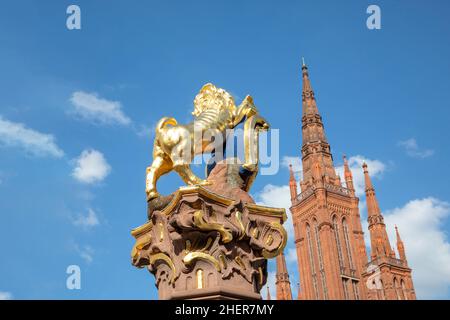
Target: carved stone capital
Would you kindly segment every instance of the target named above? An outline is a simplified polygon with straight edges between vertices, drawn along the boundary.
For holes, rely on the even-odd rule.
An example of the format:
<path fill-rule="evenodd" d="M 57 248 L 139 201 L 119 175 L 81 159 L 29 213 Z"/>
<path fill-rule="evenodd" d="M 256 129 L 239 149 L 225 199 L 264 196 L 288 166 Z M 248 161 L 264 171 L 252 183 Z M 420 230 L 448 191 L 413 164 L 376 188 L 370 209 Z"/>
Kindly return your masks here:
<path fill-rule="evenodd" d="M 131 231 L 136 240 L 132 253 L 132 265 L 141 268 L 146 267 L 155 277 L 160 299 L 192 299 L 197 298 L 260 299 L 260 290 L 267 280 L 267 259 L 275 257 L 284 249 L 288 236 L 282 224 L 286 219 L 285 210 L 266 207 L 222 196 L 199 186 L 181 187 L 174 195 L 171 201 L 164 209 L 154 211 L 149 222 Z"/>

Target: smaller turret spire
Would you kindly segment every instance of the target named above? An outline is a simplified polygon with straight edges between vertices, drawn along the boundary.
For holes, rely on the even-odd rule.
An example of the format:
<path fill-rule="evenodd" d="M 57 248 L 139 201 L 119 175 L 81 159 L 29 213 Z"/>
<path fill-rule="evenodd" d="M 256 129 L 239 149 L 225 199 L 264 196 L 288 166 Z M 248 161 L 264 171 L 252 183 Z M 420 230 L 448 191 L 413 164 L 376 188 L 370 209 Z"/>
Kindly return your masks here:
<path fill-rule="evenodd" d="M 405 251 L 404 244 L 401 238 L 396 224 L 395 226 L 397 242 L 397 248 L 399 255 L 400 260 L 405 261 L 403 262 L 407 263 Z"/>
<path fill-rule="evenodd" d="M 353 192 L 355 191 L 354 189 L 353 178 L 352 173 L 349 167 L 348 162 L 346 155 L 343 155 L 344 165 L 344 176 L 346 183 L 346 187 Z"/>
<path fill-rule="evenodd" d="M 284 252 L 281 252 L 276 258 L 277 271 L 276 274 L 276 284 L 277 300 L 292 300 L 292 295 L 289 277 L 285 259 Z"/>
<path fill-rule="evenodd" d="M 397 225 L 395 225 L 395 229 L 396 233 L 397 242 L 402 242 L 398 229 Z"/>
<path fill-rule="evenodd" d="M 364 171 L 365 181 L 365 188 L 367 207 L 368 215 L 368 219 L 369 229 L 371 241 L 371 255 L 373 260 L 378 257 L 385 256 L 392 257 L 393 252 L 389 242 L 389 239 L 386 231 L 386 227 L 384 223 L 384 219 L 379 208 L 378 201 L 375 194 L 375 190 L 372 184 L 368 170 L 368 165 L 364 162 L 362 166 Z"/>
<path fill-rule="evenodd" d="M 378 203 L 377 198 L 376 200 L 375 190 L 372 183 L 368 170 L 368 165 L 364 161 L 362 166 L 364 171 L 365 184 L 366 200 L 367 202 L 368 216 L 381 216 L 381 214 Z"/>
<path fill-rule="evenodd" d="M 270 290 L 269 285 L 266 286 L 267 292 L 267 296 L 266 300 L 271 300 Z"/>
<path fill-rule="evenodd" d="M 294 200 L 297 196 L 297 183 L 293 170 L 292 164 L 289 164 L 289 168 L 290 176 L 289 183 L 291 198 L 291 200 Z"/>
<path fill-rule="evenodd" d="M 367 162 L 363 162 L 362 167 L 364 171 L 365 183 L 365 188 L 366 192 L 369 191 L 374 191 L 374 190 L 369 173 L 368 172 L 368 167 L 366 163 Z"/>

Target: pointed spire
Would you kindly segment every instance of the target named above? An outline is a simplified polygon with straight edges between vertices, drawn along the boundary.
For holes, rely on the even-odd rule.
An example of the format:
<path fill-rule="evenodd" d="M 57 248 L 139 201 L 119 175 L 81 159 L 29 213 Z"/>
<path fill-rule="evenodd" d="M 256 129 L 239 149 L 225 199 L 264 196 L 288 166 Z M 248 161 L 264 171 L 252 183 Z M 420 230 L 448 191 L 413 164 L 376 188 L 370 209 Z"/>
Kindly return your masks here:
<path fill-rule="evenodd" d="M 396 224 L 395 226 L 397 242 L 397 248 L 399 255 L 400 260 L 405 261 L 403 262 L 407 263 L 407 261 L 406 257 L 404 244 L 401 238 Z"/>
<path fill-rule="evenodd" d="M 285 259 L 284 252 L 281 252 L 276 258 L 277 267 L 277 271 L 276 278 L 277 276 L 277 281 L 281 280 L 285 280 L 288 279 L 289 276 L 288 275 L 286 263 Z"/>
<path fill-rule="evenodd" d="M 296 181 L 295 180 L 295 178 L 293 170 L 292 164 L 289 164 L 290 180 Z"/>
<path fill-rule="evenodd" d="M 393 252 L 389 242 L 383 217 L 379 208 L 378 201 L 375 194 L 375 190 L 372 184 L 370 176 L 368 170 L 368 165 L 364 162 L 362 166 L 364 171 L 365 181 L 365 188 L 368 217 L 369 228 L 371 241 L 371 256 L 373 260 L 378 257 L 385 256 L 392 257 Z"/>
<path fill-rule="evenodd" d="M 266 300 L 271 300 L 270 290 L 269 285 L 266 286 L 267 292 L 267 296 Z"/>
<path fill-rule="evenodd" d="M 353 178 L 352 173 L 349 167 L 348 162 L 346 155 L 343 155 L 344 165 L 344 176 L 346 183 L 346 187 L 353 192 L 355 191 L 354 189 Z"/>
<path fill-rule="evenodd" d="M 311 83 L 309 78 L 308 69 L 308 68 L 304 62 L 304 60 L 302 57 L 302 75 L 303 81 L 302 94 L 303 110 L 303 114 L 318 114 L 318 110 L 315 99 L 314 94 Z"/>
<path fill-rule="evenodd" d="M 368 213 L 369 217 L 375 215 L 381 215 L 381 214 L 376 197 L 375 192 L 368 170 L 368 165 L 364 161 L 362 167 L 364 171 L 365 184 L 365 188 L 367 204 Z"/>
<path fill-rule="evenodd" d="M 308 68 L 305 63 L 302 67 L 302 78 L 303 82 L 302 87 L 302 152 L 303 174 L 302 180 L 307 184 L 307 187 L 312 187 L 313 181 L 313 162 L 319 162 L 321 171 L 320 176 L 325 176 L 326 182 L 336 185 L 341 185 L 334 168 L 330 145 L 327 140 L 321 116 L 318 110 L 314 94 L 308 74 Z"/>
<path fill-rule="evenodd" d="M 289 185 L 290 189 L 291 199 L 292 200 L 296 199 L 297 195 L 297 184 L 293 170 L 292 165 L 293 164 L 289 164 L 289 170 L 290 174 Z"/>
<path fill-rule="evenodd" d="M 292 295 L 289 277 L 285 259 L 284 252 L 283 252 L 276 257 L 277 270 L 276 275 L 276 284 L 277 300 L 292 300 Z"/>
<path fill-rule="evenodd" d="M 365 183 L 365 191 L 374 191 L 374 189 L 371 180 L 368 170 L 368 166 L 367 166 L 366 162 L 363 162 L 362 167 L 364 171 Z"/>
<path fill-rule="evenodd" d="M 394 247 L 391 247 L 391 253 L 390 254 L 392 258 L 396 258 L 396 255 Z"/>
<path fill-rule="evenodd" d="M 398 229 L 397 225 L 395 225 L 395 229 L 396 233 L 397 242 L 402 242 Z"/>
<path fill-rule="evenodd" d="M 346 156 L 344 153 L 343 157 L 344 165 L 344 170 L 345 176 L 352 176 L 352 174 L 349 168 L 348 161 Z"/>

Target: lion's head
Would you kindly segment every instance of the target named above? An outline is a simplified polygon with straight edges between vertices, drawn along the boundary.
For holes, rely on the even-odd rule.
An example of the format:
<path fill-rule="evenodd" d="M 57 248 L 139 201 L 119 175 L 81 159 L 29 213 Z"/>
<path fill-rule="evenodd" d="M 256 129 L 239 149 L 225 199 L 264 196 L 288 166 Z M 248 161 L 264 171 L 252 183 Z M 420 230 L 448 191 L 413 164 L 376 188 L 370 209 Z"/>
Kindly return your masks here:
<path fill-rule="evenodd" d="M 194 110 L 192 113 L 196 118 L 205 110 L 213 108 L 218 109 L 229 109 L 233 114 L 236 108 L 234 100 L 232 96 L 228 92 L 223 89 L 217 87 L 210 83 L 208 83 L 202 87 L 200 91 L 197 95 L 194 100 Z"/>

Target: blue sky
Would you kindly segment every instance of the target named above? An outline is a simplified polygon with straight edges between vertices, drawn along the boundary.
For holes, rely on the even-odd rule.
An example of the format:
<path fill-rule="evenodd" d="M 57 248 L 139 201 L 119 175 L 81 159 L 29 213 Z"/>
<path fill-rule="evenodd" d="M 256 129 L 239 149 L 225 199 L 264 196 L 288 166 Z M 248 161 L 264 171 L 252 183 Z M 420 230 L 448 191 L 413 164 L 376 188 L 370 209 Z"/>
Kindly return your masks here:
<path fill-rule="evenodd" d="M 132 268 L 129 255 L 133 242 L 130 230 L 146 221 L 146 206 L 144 188 L 145 168 L 151 162 L 152 126 L 163 116 L 170 115 L 182 122 L 189 121 L 193 98 L 204 83 L 211 82 L 228 90 L 239 100 L 251 93 L 262 113 L 280 133 L 280 161 L 285 164 L 300 155 L 301 84 L 300 58 L 305 57 L 336 165 L 341 166 L 343 153 L 350 157 L 354 175 L 363 158 L 369 163 L 380 204 L 392 233 L 393 223 L 397 223 L 405 243 L 419 298 L 450 298 L 450 246 L 448 238 L 450 207 L 449 172 L 445 165 L 450 161 L 448 130 L 450 91 L 450 30 L 447 17 L 450 5 L 447 1 L 317 1 L 165 1 L 2 1 L 0 13 L 0 248 L 0 296 L 21 299 L 99 299 L 103 298 L 148 299 L 157 297 L 153 277 L 146 271 Z M 259 176 L 251 192 L 259 202 L 286 207 L 288 174 L 284 165 L 275 176 Z M 66 267 L 73 264 L 79 265 L 82 272 L 82 290 L 67 290 L 66 285 Z M 66 9 L 72 3 L 81 7 L 82 29 L 69 31 L 66 27 Z M 366 26 L 368 4 L 379 4 L 382 15 L 382 30 L 369 30 Z M 170 174 L 159 183 L 161 193 L 173 192 L 182 182 L 176 175 Z M 287 253 L 294 288 L 297 277 L 290 242 Z M 267 197 L 268 192 L 281 192 L 278 203 Z M 366 215 L 362 196 L 361 215 Z"/>

